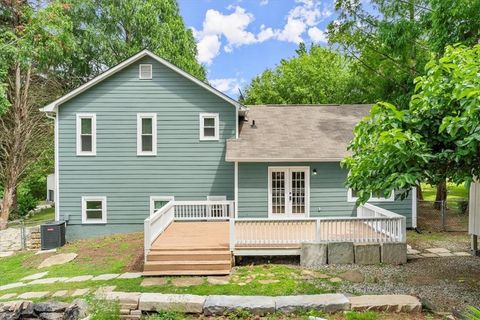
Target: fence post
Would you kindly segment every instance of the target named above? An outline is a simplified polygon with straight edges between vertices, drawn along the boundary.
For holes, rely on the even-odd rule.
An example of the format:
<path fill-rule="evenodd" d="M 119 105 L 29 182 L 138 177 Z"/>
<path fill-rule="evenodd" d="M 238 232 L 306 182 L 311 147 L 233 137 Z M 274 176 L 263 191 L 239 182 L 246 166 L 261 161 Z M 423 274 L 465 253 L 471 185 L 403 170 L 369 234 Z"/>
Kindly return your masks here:
<path fill-rule="evenodd" d="M 20 235 L 21 233 L 21 242 L 22 250 L 26 250 L 26 229 L 25 224 L 23 219 L 21 219 L 20 222 L 20 226 L 21 230 Z"/>

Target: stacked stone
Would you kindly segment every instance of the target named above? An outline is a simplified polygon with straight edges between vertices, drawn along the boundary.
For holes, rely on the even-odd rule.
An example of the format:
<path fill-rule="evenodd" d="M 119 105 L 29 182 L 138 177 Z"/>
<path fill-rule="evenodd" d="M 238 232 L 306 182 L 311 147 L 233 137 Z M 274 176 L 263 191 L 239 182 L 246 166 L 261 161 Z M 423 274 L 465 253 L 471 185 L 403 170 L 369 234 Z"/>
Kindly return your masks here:
<path fill-rule="evenodd" d="M 27 243 L 26 241 L 27 250 L 39 250 L 41 246 L 41 238 L 40 227 L 38 226 L 34 226 L 36 227 L 31 227 L 27 229 Z"/>
<path fill-rule="evenodd" d="M 142 313 L 138 308 L 139 304 L 140 293 L 132 292 L 108 292 L 103 296 L 108 300 L 115 300 L 119 302 L 120 308 L 120 319 L 125 320 L 137 320 L 141 319 Z"/>
<path fill-rule="evenodd" d="M 53 301 L 34 303 L 30 301 L 15 301 L 0 303 L 0 319 L 7 319 L 11 320 L 24 319 L 40 319 L 63 320 L 76 320 L 85 318 L 87 316 L 88 304 L 83 300 L 76 300 L 71 304 Z"/>

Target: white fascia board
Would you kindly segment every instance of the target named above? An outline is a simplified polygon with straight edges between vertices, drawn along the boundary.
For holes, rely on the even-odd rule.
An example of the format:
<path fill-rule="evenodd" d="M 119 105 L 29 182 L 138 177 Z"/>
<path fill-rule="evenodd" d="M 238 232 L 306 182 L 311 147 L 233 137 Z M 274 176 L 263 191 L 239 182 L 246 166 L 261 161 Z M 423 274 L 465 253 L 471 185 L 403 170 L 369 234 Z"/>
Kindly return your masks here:
<path fill-rule="evenodd" d="M 44 107 L 40 109 L 40 111 L 47 112 L 56 112 L 59 105 L 69 100 L 93 86 L 128 66 L 138 60 L 146 56 L 148 56 L 170 69 L 209 91 L 236 107 L 243 110 L 245 107 L 238 102 L 204 82 L 198 79 L 177 67 L 165 60 L 154 54 L 148 50 L 143 50 L 119 64 L 103 73 L 63 96 Z"/>

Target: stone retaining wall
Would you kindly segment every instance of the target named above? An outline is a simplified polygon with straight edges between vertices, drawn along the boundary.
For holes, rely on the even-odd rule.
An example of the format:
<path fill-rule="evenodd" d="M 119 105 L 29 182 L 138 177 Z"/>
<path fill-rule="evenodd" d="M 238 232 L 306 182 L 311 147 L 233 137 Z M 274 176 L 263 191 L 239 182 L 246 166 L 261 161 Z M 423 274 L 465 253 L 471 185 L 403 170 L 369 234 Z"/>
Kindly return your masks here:
<path fill-rule="evenodd" d="M 217 295 L 205 296 L 182 294 L 168 294 L 128 292 L 107 292 L 101 297 L 107 300 L 115 300 L 120 303 L 121 319 L 140 319 L 143 314 L 165 311 L 170 311 L 193 314 L 203 314 L 207 316 L 223 316 L 240 309 L 245 310 L 254 315 L 262 316 L 276 312 L 289 313 L 308 310 L 317 310 L 332 313 L 350 310 L 369 310 L 395 312 L 421 312 L 422 308 L 420 301 L 415 297 L 406 295 L 370 296 L 348 297 L 342 294 L 327 294 L 271 297 L 267 296 L 221 296 Z"/>
<path fill-rule="evenodd" d="M 89 307 L 85 300 L 74 300 L 72 304 L 54 301 L 34 303 L 31 301 L 15 301 L 0 303 L 0 319 L 12 320 L 29 319 L 41 319 L 64 320 L 77 320 L 85 318 L 87 316 L 88 308 Z"/>
<path fill-rule="evenodd" d="M 326 264 L 357 264 L 366 265 L 382 263 L 396 265 L 407 263 L 407 247 L 406 243 L 364 243 L 342 242 L 321 242 L 319 243 L 302 243 L 300 258 L 301 266 L 309 268 L 316 268 Z"/>
<path fill-rule="evenodd" d="M 0 231 L 0 252 L 13 251 L 17 251 L 25 249 L 30 250 L 36 250 L 40 249 L 41 244 L 40 231 L 40 226 L 27 227 L 19 226 L 17 227 L 13 227 Z M 27 246 L 24 249 L 24 243 Z"/>

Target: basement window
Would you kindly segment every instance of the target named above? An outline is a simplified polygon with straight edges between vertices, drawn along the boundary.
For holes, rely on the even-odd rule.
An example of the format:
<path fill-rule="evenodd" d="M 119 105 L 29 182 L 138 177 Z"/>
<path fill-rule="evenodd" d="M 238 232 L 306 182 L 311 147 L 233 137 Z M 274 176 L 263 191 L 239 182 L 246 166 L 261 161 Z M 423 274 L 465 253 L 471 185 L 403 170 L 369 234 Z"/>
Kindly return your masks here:
<path fill-rule="evenodd" d="M 106 217 L 107 210 L 107 205 L 105 196 L 83 196 L 82 199 L 82 224 L 103 224 L 107 223 L 107 215 Z"/>
<path fill-rule="evenodd" d="M 139 67 L 139 79 L 144 80 L 148 80 L 152 79 L 152 65 L 150 64 L 140 64 Z"/>

